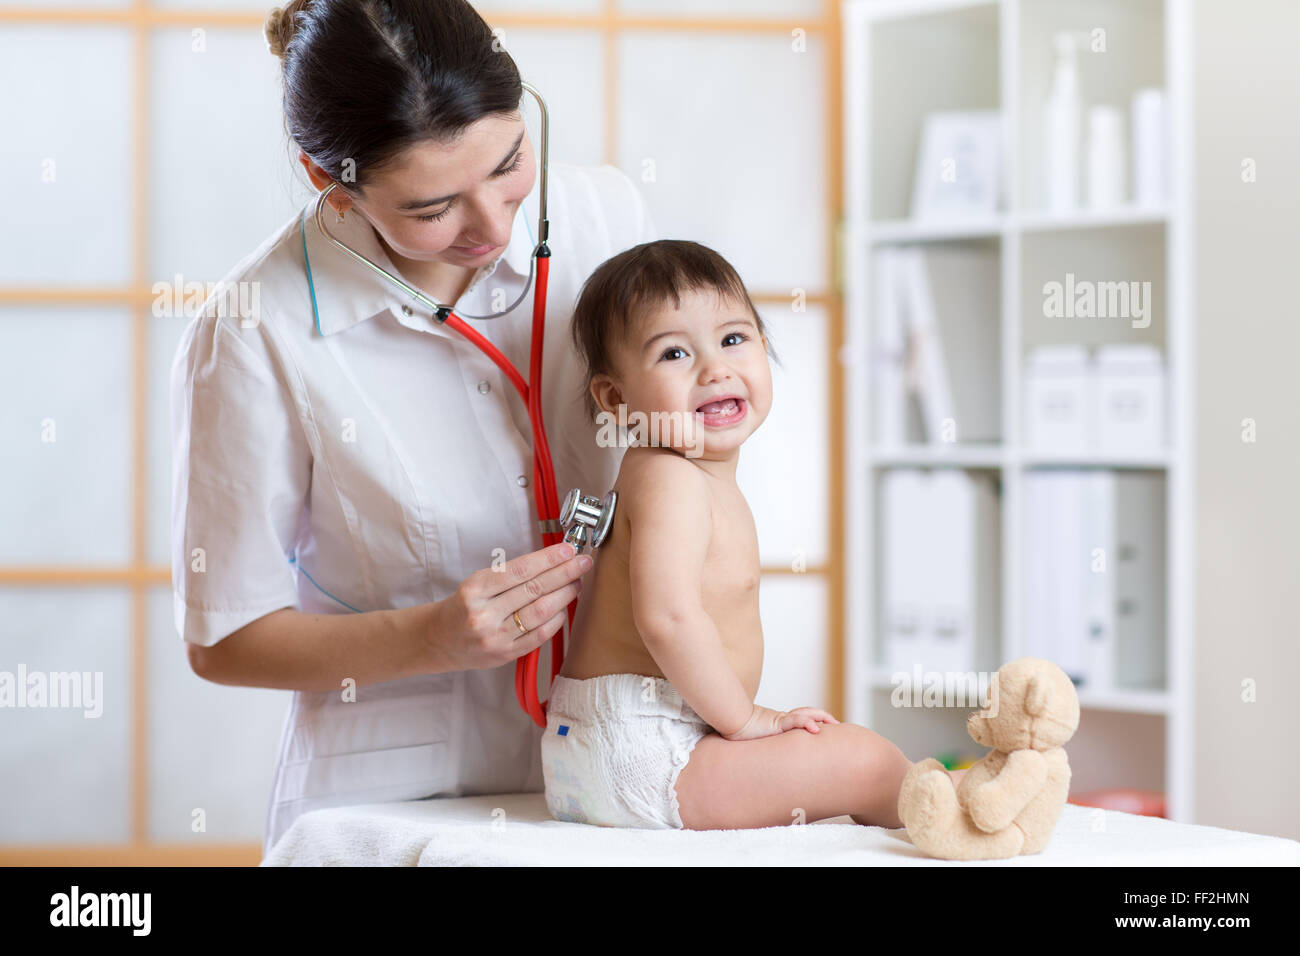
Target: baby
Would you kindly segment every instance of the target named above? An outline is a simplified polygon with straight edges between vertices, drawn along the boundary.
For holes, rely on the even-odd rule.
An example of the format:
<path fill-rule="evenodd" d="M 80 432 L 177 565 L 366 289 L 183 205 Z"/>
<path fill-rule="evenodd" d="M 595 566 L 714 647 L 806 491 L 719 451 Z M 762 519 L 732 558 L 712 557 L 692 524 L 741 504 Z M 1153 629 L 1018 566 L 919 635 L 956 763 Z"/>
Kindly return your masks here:
<path fill-rule="evenodd" d="M 573 341 L 587 366 L 586 409 L 628 423 L 630 436 L 614 489 L 618 495 L 614 518 L 577 615 L 563 666 L 552 686 L 541 751 L 547 803 L 555 819 L 621 827 L 710 829 L 763 827 L 849 814 L 858 823 L 899 828 L 896 803 L 910 761 L 894 744 L 866 728 L 842 722 L 815 706 L 780 712 L 754 703 L 762 669 L 763 643 L 759 609 L 760 561 L 753 517 L 735 479 L 740 446 L 765 420 L 773 400 L 766 330 L 739 276 L 718 253 L 691 241 L 662 240 L 636 246 L 604 262 L 584 284 L 572 322 Z"/>

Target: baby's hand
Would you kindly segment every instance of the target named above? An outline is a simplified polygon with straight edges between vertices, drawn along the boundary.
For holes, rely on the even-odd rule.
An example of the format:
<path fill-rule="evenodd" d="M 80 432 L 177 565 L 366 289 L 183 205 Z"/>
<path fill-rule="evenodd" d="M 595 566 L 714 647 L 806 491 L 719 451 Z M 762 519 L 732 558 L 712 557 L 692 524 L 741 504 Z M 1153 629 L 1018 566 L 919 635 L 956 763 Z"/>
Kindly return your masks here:
<path fill-rule="evenodd" d="M 820 733 L 819 722 L 836 724 L 840 722 L 824 710 L 808 707 L 797 708 L 791 711 L 778 711 L 755 704 L 749 720 L 741 730 L 729 735 L 723 735 L 726 739 L 736 741 L 756 739 L 776 735 L 799 727 L 813 733 Z"/>
<path fill-rule="evenodd" d="M 780 727 L 782 733 L 793 729 L 802 728 L 814 733 L 820 733 L 819 721 L 838 725 L 839 721 L 827 712 L 818 708 L 808 707 L 801 707 L 781 714 Z"/>

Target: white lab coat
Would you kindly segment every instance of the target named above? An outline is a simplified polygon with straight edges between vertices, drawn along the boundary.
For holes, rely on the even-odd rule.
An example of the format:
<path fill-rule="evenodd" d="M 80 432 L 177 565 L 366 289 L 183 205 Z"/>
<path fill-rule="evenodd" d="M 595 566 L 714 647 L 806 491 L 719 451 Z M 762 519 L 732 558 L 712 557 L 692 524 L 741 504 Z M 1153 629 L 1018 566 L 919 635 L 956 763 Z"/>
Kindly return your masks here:
<path fill-rule="evenodd" d="M 260 314 L 251 322 L 210 300 L 186 328 L 172 366 L 172 551 L 175 624 L 182 639 L 209 647 L 256 618 L 285 606 L 323 614 L 403 607 L 447 598 L 474 571 L 544 547 L 533 509 L 531 431 L 524 403 L 496 365 L 456 331 L 438 325 L 417 301 L 332 245 L 316 228 L 313 199 L 266 242 L 234 267 L 223 282 L 258 282 Z M 322 807 L 431 797 L 542 790 L 539 729 L 516 703 L 513 664 L 493 669 L 436 674 L 356 688 L 356 702 L 344 702 L 342 691 L 295 692 L 285 724 L 263 843 L 268 851 L 299 814 Z M 643 199 L 631 179 L 613 166 L 584 167 L 555 163 L 550 173 L 550 271 L 544 368 L 544 416 L 560 498 L 574 485 L 602 496 L 615 480 L 623 449 L 598 447 L 581 405 L 582 366 L 568 339 L 573 308 L 583 280 L 606 258 L 656 236 Z M 473 314 L 489 314 L 499 286 L 508 305 L 527 282 L 540 187 L 540 173 L 502 256 L 479 272 L 455 307 Z M 512 313 L 471 323 L 498 346 L 527 379 L 532 316 L 532 292 Z M 396 274 L 369 224 L 354 210 L 341 225 L 327 208 L 327 226 L 344 242 Z M 550 672 L 549 650 L 539 660 L 542 698 Z M 312 289 L 304 265 L 304 237 L 312 273 Z"/>

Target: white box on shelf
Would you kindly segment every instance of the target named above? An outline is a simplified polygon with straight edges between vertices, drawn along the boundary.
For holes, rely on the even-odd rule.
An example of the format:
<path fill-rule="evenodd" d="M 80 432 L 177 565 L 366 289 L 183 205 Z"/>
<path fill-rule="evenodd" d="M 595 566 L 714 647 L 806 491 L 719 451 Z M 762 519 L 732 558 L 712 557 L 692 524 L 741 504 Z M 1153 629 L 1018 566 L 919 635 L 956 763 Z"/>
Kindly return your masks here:
<path fill-rule="evenodd" d="M 1030 450 L 1044 452 L 1084 452 L 1091 446 L 1090 416 L 1093 404 L 1090 392 L 1092 385 L 1087 350 L 1081 345 L 1040 346 L 1030 352 L 1025 361 L 1025 443 Z"/>
<path fill-rule="evenodd" d="M 1164 363 L 1159 349 L 1151 345 L 1129 344 L 1100 346 L 1095 359 L 1094 415 L 1098 450 L 1110 452 L 1154 452 L 1164 448 L 1165 380 Z"/>

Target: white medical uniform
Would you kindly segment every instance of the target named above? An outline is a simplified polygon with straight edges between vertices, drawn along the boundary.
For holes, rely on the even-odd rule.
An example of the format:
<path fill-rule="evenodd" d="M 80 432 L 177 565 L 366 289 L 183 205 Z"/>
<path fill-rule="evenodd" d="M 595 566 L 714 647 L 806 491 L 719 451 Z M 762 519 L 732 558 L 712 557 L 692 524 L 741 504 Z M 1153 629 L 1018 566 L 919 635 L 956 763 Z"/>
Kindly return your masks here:
<path fill-rule="evenodd" d="M 186 328 L 172 366 L 172 550 L 175 624 L 183 640 L 209 647 L 262 615 L 287 606 L 321 614 L 406 607 L 449 597 L 470 573 L 545 547 L 535 518 L 531 429 L 525 405 L 500 369 L 457 331 L 438 325 L 427 308 L 329 242 L 316 228 L 313 197 L 291 220 L 228 273 L 221 288 L 258 282 L 256 321 L 217 308 L 213 296 Z M 268 851 L 299 814 L 322 807 L 420 798 L 541 790 L 540 733 L 516 701 L 513 663 L 496 668 L 429 675 L 356 687 L 356 702 L 344 702 L 341 691 L 295 692 L 285 723 L 264 840 Z M 614 166 L 585 167 L 554 163 L 550 175 L 550 269 L 543 378 L 544 416 L 560 500 L 572 486 L 603 496 L 614 484 L 623 449 L 598 446 L 582 407 L 583 367 L 569 340 L 573 307 L 584 279 L 607 257 L 656 237 L 648 210 L 634 182 Z M 522 204 L 504 254 L 478 272 L 455 306 L 458 313 L 490 314 L 509 304 L 527 284 L 540 188 L 539 180 Z M 467 320 L 502 350 L 527 380 L 533 299 L 531 292 L 515 310 L 494 320 Z M 328 208 L 325 223 L 339 239 L 397 275 L 370 225 L 355 209 L 340 223 Z M 538 659 L 542 699 L 550 673 L 549 650 Z"/>

